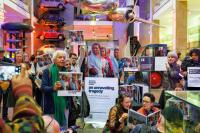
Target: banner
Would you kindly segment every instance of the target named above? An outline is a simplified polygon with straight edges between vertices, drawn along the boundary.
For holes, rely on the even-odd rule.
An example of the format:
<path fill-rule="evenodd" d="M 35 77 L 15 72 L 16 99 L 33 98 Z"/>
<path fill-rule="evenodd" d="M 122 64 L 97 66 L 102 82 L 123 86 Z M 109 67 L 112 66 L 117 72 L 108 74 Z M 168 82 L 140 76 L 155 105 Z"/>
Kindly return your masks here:
<path fill-rule="evenodd" d="M 117 59 L 119 56 L 119 52 L 118 45 L 119 47 L 119 42 L 115 40 L 116 41 L 103 42 L 99 41 L 95 41 L 87 42 L 88 50 L 88 61 L 89 77 L 118 77 L 119 75 L 119 69 L 118 71 L 119 65 Z"/>
<path fill-rule="evenodd" d="M 200 67 L 188 67 L 187 69 L 188 73 L 187 77 L 188 75 L 188 87 L 200 87 Z"/>
<path fill-rule="evenodd" d="M 70 30 L 69 32 L 68 30 L 69 34 L 68 41 L 70 44 L 71 45 L 86 45 L 86 44 L 84 40 L 83 31 Z"/>
<path fill-rule="evenodd" d="M 155 71 L 167 71 L 166 66 L 167 63 L 168 65 L 168 61 L 166 56 L 162 57 L 155 57 Z"/>
<path fill-rule="evenodd" d="M 91 121 L 97 122 L 102 121 L 100 122 L 105 122 L 107 121 L 109 112 L 112 106 L 114 106 L 116 102 L 116 98 L 118 97 L 118 79 L 116 78 L 100 78 L 90 77 L 86 77 L 85 80 L 85 91 L 89 101 L 90 105 L 90 115 L 88 119 L 93 120 Z"/>
<path fill-rule="evenodd" d="M 59 90 L 58 92 L 58 96 L 81 96 L 82 92 L 82 85 L 81 87 L 82 81 L 82 73 L 72 72 L 59 72 L 59 76 L 62 86 L 62 90 Z"/>

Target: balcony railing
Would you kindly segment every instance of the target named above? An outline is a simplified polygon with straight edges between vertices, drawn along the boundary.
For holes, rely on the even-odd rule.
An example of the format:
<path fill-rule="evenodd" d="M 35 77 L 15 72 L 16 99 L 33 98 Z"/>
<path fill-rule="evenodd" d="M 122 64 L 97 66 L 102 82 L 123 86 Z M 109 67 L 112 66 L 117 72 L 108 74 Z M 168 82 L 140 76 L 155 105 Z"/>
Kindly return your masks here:
<path fill-rule="evenodd" d="M 166 4 L 171 0 L 156 0 L 155 3 L 154 9 L 154 13 L 155 13 Z"/>
<path fill-rule="evenodd" d="M 9 0 L 14 3 L 21 8 L 27 12 L 29 12 L 29 7 L 25 1 L 23 0 Z"/>

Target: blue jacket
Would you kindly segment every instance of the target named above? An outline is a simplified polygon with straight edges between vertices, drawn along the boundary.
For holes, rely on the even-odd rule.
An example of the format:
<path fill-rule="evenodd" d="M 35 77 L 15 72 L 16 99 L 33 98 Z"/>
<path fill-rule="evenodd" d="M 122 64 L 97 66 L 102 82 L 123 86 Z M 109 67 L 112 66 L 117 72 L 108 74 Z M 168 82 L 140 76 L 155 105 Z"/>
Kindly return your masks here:
<path fill-rule="evenodd" d="M 43 71 L 42 82 L 41 89 L 43 93 L 43 98 L 42 103 L 43 113 L 46 114 L 54 114 L 54 105 L 53 94 L 53 90 L 52 81 L 49 69 L 48 68 Z"/>

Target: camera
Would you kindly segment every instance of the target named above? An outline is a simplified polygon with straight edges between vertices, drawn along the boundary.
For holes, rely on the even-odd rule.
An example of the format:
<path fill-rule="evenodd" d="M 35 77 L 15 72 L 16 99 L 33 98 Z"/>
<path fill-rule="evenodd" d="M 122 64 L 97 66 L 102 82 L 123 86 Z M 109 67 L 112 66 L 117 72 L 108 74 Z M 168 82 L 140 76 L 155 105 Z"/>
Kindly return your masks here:
<path fill-rule="evenodd" d="M 14 75 L 18 75 L 20 73 L 21 69 L 21 67 L 19 66 L 0 66 L 0 80 L 11 80 Z"/>

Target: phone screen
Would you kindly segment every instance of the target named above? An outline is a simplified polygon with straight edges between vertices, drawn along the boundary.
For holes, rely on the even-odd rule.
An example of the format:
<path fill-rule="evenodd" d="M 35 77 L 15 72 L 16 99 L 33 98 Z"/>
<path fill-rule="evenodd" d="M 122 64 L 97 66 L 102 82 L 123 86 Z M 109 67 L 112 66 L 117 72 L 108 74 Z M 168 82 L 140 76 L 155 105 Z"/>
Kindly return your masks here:
<path fill-rule="evenodd" d="M 0 66 L 0 80 L 11 80 L 14 75 L 18 75 L 19 74 L 21 69 L 20 66 Z"/>

